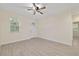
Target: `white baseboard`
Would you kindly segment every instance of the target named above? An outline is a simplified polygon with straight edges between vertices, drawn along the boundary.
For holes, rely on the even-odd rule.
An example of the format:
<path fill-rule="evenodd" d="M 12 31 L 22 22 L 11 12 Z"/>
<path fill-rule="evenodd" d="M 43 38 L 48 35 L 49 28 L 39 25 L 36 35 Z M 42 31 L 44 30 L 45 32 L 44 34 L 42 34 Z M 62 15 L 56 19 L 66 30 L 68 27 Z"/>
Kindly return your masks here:
<path fill-rule="evenodd" d="M 10 42 L 6 41 L 8 42 L 2 42 L 0 45 L 0 46 L 3 45 L 11 43 L 17 42 L 25 40 L 30 40 L 28 39 L 34 38 L 34 36 L 30 36 L 30 37 L 25 38 L 13 41 L 8 41 Z"/>
<path fill-rule="evenodd" d="M 3 45 L 16 42 L 26 40 L 28 40 L 32 38 L 35 38 L 37 36 L 32 36 L 18 40 L 8 42 L 4 42 L 0 44 L 0 46 Z M 72 46 L 72 42 L 71 42 L 67 43 L 69 42 L 64 42 L 58 41 L 54 39 L 55 40 L 51 40 L 54 38 L 41 37 L 43 36 L 39 37 L 41 36 L 38 37 L 41 38 L 48 40 L 53 41 L 64 44 L 70 46 Z"/>
<path fill-rule="evenodd" d="M 54 41 L 54 42 L 57 42 L 65 45 L 72 46 L 72 41 L 71 42 L 62 42 L 63 41 L 56 40 L 52 38 L 47 38 L 47 37 L 40 37 L 40 38 L 46 39 L 46 40 Z M 53 40 L 52 40 L 53 39 Z"/>

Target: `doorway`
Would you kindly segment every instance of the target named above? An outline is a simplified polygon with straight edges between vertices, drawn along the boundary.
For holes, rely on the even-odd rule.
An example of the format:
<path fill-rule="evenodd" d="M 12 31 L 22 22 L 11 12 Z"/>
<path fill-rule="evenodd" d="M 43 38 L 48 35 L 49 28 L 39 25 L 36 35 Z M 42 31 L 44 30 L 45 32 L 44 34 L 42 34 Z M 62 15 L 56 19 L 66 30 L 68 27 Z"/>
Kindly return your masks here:
<path fill-rule="evenodd" d="M 79 47 L 79 15 L 75 15 L 73 18 L 73 24 L 72 22 L 73 26 L 73 46 L 78 47 Z"/>

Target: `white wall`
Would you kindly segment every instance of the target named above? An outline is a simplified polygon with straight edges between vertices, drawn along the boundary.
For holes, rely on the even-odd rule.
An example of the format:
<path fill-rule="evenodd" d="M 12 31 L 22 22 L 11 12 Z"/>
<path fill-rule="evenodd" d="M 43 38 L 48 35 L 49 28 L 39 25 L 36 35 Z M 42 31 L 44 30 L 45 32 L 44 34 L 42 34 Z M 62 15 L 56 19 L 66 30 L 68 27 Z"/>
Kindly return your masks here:
<path fill-rule="evenodd" d="M 43 38 L 53 41 L 59 42 L 62 43 L 69 45 L 72 45 L 72 39 L 73 41 L 72 36 L 72 16 L 70 12 L 69 11 L 65 11 L 58 15 L 54 16 L 47 17 L 42 19 L 39 19 L 38 25 L 36 26 L 40 26 L 38 28 L 38 32 L 39 32 L 37 36 L 35 32 L 33 35 L 32 30 L 32 23 L 31 25 L 32 19 L 29 18 L 25 16 L 20 15 L 14 12 L 6 11 L 0 11 L 0 31 L 1 29 L 0 36 L 1 34 L 0 41 L 0 45 L 3 44 L 14 42 L 18 41 L 25 40 L 32 37 L 38 37 L 36 36 Z M 9 30 L 9 17 L 11 16 L 16 16 L 20 18 L 20 31 L 16 33 L 11 33 Z"/>
<path fill-rule="evenodd" d="M 67 11 L 63 11 L 62 13 L 56 16 L 53 16 L 47 17 L 43 19 L 39 20 L 39 29 L 40 33 L 39 37 L 46 38 L 46 39 L 58 42 L 63 43 L 68 45 L 72 45 L 72 39 L 73 41 L 72 36 L 72 17 L 71 12 Z"/>
<path fill-rule="evenodd" d="M 0 45 L 3 44 L 14 42 L 28 39 L 32 37 L 35 37 L 35 33 L 34 35 L 31 30 L 32 30 L 32 25 L 31 24 L 32 20 L 25 16 L 20 15 L 14 12 L 6 11 L 0 10 Z M 19 19 L 20 25 L 20 31 L 19 32 L 15 32 L 15 33 L 10 32 L 9 21 L 9 17 L 11 16 L 15 16 L 19 18 L 20 20 Z M 32 36 L 32 34 L 33 34 L 33 35 Z"/>

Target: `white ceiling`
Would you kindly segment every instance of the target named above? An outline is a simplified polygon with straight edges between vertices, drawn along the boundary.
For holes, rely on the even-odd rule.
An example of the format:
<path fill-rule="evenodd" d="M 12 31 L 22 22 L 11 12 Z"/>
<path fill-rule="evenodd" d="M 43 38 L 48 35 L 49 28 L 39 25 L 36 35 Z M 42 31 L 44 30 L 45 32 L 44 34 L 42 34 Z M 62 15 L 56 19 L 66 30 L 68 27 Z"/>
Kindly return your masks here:
<path fill-rule="evenodd" d="M 49 16 L 54 15 L 56 15 L 60 13 L 65 10 L 70 10 L 74 13 L 72 14 L 78 14 L 79 12 L 79 3 L 47 3 L 43 4 L 46 6 L 46 9 L 42 11 L 45 13 L 42 15 L 41 15 L 37 13 L 35 16 L 36 17 L 40 17 L 40 18 Z M 31 13 L 26 10 L 25 9 L 25 5 L 27 7 L 32 3 L 0 3 L 0 9 L 8 10 L 9 11 L 13 11 L 19 14 L 28 16 L 29 17 L 33 17 L 32 13 Z M 26 9 L 27 9 L 27 8 L 26 7 Z"/>

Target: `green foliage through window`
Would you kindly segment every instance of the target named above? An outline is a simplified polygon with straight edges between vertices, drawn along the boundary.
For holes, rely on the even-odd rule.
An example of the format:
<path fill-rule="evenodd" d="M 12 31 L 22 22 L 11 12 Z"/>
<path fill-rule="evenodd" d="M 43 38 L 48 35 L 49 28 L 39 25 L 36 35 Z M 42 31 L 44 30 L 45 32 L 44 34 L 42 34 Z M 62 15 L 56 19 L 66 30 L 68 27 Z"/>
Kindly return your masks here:
<path fill-rule="evenodd" d="M 18 18 L 15 17 L 11 17 L 10 20 L 10 32 L 19 32 L 19 23 Z"/>
<path fill-rule="evenodd" d="M 79 22 L 75 22 L 74 24 L 73 22 L 73 31 L 75 32 L 79 32 Z"/>

